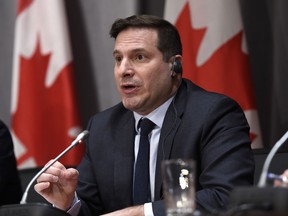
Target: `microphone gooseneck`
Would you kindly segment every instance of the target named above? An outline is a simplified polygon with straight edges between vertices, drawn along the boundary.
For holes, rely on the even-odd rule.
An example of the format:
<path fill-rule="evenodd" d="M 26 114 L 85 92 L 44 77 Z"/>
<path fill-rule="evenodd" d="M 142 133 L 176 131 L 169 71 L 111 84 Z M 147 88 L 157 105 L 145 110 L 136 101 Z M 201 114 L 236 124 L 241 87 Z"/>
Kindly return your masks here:
<path fill-rule="evenodd" d="M 89 131 L 85 130 L 86 131 L 81 132 L 71 144 L 62 152 L 54 159 L 52 160 L 41 169 L 34 177 L 29 183 L 25 190 L 25 191 L 20 202 L 20 204 L 26 204 L 28 193 L 29 190 L 35 180 L 49 168 L 64 155 L 70 150 L 78 144 L 83 142 L 87 139 L 89 135 Z"/>
<path fill-rule="evenodd" d="M 253 216 L 254 211 L 259 212 L 265 214 L 266 211 L 272 211 L 272 214 L 280 212 L 280 215 L 287 215 L 288 210 L 287 206 L 288 194 L 288 189 L 283 187 L 271 187 L 266 186 L 267 179 L 272 177 L 268 175 L 268 171 L 270 164 L 278 149 L 284 144 L 288 137 L 288 130 L 275 144 L 265 159 L 263 167 L 261 171 L 259 180 L 258 184 L 254 187 L 248 186 L 249 187 L 243 186 L 237 187 L 231 192 L 230 197 L 230 209 L 227 215 L 242 214 L 248 213 L 250 215 L 251 210 Z M 277 176 L 271 176 L 274 178 Z"/>
<path fill-rule="evenodd" d="M 258 184 L 258 187 L 264 187 L 266 186 L 268 171 L 270 164 L 275 154 L 280 147 L 284 144 L 288 137 L 288 131 L 279 139 L 281 140 L 278 140 L 269 153 L 264 163 L 260 177 Z"/>

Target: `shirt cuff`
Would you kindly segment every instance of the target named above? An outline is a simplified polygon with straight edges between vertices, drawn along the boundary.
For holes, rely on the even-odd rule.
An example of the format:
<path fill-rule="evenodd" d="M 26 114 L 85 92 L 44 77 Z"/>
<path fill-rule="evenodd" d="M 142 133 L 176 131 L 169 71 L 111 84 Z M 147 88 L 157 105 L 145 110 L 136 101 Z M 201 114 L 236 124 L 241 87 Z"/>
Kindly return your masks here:
<path fill-rule="evenodd" d="M 152 203 L 145 203 L 144 206 L 144 215 L 147 216 L 154 216 L 152 207 Z"/>
<path fill-rule="evenodd" d="M 79 213 L 81 206 L 81 202 L 78 198 L 77 194 L 75 192 L 75 196 L 72 204 L 71 207 L 71 208 L 66 212 L 72 216 L 77 216 Z"/>

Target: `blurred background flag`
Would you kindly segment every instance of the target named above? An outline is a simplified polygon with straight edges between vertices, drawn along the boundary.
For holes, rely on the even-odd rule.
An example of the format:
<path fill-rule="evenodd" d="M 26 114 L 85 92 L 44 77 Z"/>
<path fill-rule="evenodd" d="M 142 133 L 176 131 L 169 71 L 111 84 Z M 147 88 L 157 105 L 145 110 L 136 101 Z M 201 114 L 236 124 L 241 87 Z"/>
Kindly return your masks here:
<path fill-rule="evenodd" d="M 183 76 L 191 80 L 200 86 L 208 90 L 225 94 L 229 96 L 238 102 L 244 111 L 251 128 L 250 133 L 252 144 L 252 148 L 263 148 L 261 135 L 252 82 L 250 66 L 247 51 L 246 43 L 243 31 L 239 2 L 238 0 L 165 0 L 164 18 L 175 24 L 180 33 L 183 47 Z"/>
<path fill-rule="evenodd" d="M 60 0 L 18 0 L 17 19 L 16 17 L 12 86 L 12 102 L 11 106 L 12 120 L 11 126 L 17 160 L 19 168 L 42 166 L 55 157 L 67 147 L 75 138 L 81 130 L 77 107 L 73 76 L 72 56 L 64 1 Z M 73 149 L 62 158 L 61 162 L 69 166 L 73 166 L 78 164 L 83 153 L 83 146 L 80 145 Z"/>

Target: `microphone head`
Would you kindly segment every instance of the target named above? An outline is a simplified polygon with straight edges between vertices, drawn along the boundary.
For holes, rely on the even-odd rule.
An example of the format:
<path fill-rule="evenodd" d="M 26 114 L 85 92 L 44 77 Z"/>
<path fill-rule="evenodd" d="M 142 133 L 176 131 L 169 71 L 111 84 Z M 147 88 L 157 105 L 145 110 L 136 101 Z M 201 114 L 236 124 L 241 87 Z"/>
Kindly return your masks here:
<path fill-rule="evenodd" d="M 87 130 L 85 130 L 79 134 L 76 138 L 77 143 L 85 141 L 89 136 L 89 131 Z"/>

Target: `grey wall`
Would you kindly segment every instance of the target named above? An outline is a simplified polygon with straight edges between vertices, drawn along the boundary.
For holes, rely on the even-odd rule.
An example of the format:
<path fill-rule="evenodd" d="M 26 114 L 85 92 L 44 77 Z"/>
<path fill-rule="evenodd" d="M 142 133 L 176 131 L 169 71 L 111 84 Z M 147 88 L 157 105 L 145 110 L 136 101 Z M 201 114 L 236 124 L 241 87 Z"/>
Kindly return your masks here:
<path fill-rule="evenodd" d="M 16 1 L 9 1 L 5 0 L 0 2 L 0 32 L 1 30 L 0 37 L 0 117 L 6 124 L 10 125 L 10 108 L 11 86 L 12 61 L 13 49 L 14 27 L 14 23 L 15 19 L 14 19 L 16 11 Z"/>

